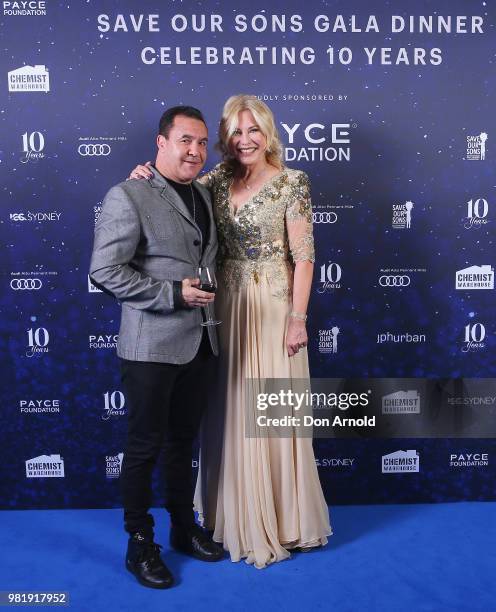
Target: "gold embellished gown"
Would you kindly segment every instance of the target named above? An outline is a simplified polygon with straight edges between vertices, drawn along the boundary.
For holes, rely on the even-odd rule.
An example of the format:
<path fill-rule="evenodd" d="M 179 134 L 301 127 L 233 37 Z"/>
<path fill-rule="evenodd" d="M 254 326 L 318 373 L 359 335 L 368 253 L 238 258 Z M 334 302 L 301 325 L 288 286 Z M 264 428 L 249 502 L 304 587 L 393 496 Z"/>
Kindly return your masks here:
<path fill-rule="evenodd" d="M 200 468 L 195 495 L 195 507 L 204 526 L 213 531 L 213 540 L 222 543 L 234 562 L 243 559 L 259 568 L 291 556 L 287 549 L 325 545 L 331 532 L 327 507 L 320 484 L 310 437 L 245 437 L 246 393 L 247 380 L 268 378 L 309 379 L 307 348 L 301 349 L 293 358 L 288 356 L 285 341 L 291 303 L 294 262 L 304 260 L 314 261 L 311 207 L 308 178 L 304 172 L 285 168 L 235 212 L 230 202 L 231 170 L 223 163 L 200 179 L 212 192 L 219 242 L 218 288 L 215 302 L 216 316 L 223 322 L 217 327 L 221 347 L 219 401 L 206 412 L 201 443 Z"/>

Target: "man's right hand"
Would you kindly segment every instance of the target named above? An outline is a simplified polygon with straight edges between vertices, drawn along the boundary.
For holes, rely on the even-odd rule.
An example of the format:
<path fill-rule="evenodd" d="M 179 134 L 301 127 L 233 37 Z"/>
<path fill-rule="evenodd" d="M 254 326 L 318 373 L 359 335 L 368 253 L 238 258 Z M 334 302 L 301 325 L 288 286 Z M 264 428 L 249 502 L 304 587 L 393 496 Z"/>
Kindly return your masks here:
<path fill-rule="evenodd" d="M 215 295 L 214 293 L 206 292 L 196 288 L 200 286 L 200 278 L 193 279 L 187 278 L 182 280 L 182 297 L 185 304 L 190 308 L 205 306 L 209 303 L 213 302 Z"/>

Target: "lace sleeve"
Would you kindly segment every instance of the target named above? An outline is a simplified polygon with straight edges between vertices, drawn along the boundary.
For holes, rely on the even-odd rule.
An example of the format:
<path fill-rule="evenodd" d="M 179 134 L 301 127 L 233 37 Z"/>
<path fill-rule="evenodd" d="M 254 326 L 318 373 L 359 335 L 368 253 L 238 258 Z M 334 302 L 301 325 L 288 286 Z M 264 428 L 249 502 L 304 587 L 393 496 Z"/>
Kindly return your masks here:
<path fill-rule="evenodd" d="M 291 187 L 291 192 L 286 211 L 286 225 L 287 229 L 290 253 L 294 262 L 303 261 L 315 262 L 315 255 L 312 222 L 312 210 L 310 194 L 310 186 L 308 176 L 303 172 L 298 172 Z"/>
<path fill-rule="evenodd" d="M 209 191 L 213 191 L 216 181 L 218 180 L 222 170 L 221 164 L 217 164 L 213 169 L 205 173 L 196 180 L 206 187 Z"/>

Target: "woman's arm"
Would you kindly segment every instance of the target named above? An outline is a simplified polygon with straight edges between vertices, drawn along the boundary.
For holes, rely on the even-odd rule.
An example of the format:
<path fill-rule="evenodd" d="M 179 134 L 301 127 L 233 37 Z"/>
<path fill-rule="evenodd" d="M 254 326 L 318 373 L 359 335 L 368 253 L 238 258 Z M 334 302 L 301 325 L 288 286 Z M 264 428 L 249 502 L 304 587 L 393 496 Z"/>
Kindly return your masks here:
<path fill-rule="evenodd" d="M 312 282 L 314 265 L 312 261 L 296 261 L 294 272 L 292 312 L 289 317 L 286 344 L 288 351 L 290 357 L 297 353 L 300 348 L 308 345 L 308 339 L 305 320 Z"/>
<path fill-rule="evenodd" d="M 312 221 L 312 213 L 309 182 L 306 173 L 299 172 L 295 179 L 293 197 L 286 210 L 286 224 L 291 255 L 294 263 L 293 293 L 292 310 L 289 317 L 286 341 L 286 345 L 290 358 L 309 343 L 306 328 L 306 315 L 312 282 L 315 257 Z"/>
<path fill-rule="evenodd" d="M 148 167 L 153 164 L 151 161 L 147 161 L 144 165 L 137 165 L 132 171 L 129 176 L 127 180 L 132 179 L 148 179 L 152 177 L 152 173 Z"/>

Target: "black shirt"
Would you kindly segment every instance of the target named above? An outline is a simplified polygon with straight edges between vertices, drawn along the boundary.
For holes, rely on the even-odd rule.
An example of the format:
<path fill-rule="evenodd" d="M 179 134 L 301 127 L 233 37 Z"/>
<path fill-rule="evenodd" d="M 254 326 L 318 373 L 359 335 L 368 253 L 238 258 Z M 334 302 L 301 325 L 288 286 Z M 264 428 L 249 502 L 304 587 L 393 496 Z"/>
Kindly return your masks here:
<path fill-rule="evenodd" d="M 174 189 L 185 204 L 189 211 L 191 216 L 195 221 L 199 228 L 202 236 L 202 254 L 204 250 L 209 237 L 210 223 L 208 214 L 204 200 L 197 188 L 192 183 L 188 184 L 179 183 L 167 178 L 167 181 Z"/>

